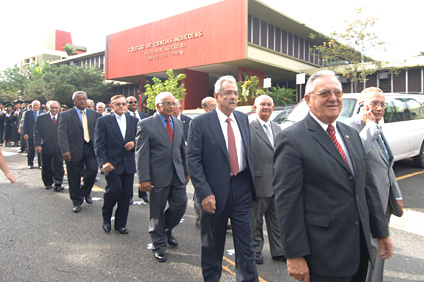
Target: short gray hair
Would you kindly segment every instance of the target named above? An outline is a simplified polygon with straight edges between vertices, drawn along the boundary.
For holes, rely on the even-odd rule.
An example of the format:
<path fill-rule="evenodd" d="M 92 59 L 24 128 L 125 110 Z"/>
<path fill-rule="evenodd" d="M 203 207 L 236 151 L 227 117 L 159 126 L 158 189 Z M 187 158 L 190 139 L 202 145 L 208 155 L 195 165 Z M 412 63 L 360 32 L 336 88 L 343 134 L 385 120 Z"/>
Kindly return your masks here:
<path fill-rule="evenodd" d="M 102 102 L 98 102 L 96 105 L 96 109 L 99 105 L 103 105 L 105 107 L 107 106 Z"/>
<path fill-rule="evenodd" d="M 46 103 L 46 107 L 49 108 L 51 104 L 56 103 L 57 103 L 60 108 L 60 103 L 56 101 L 52 100 L 51 100 Z"/>
<path fill-rule="evenodd" d="M 333 71 L 327 70 L 320 70 L 312 75 L 308 80 L 306 84 L 305 90 L 305 94 L 312 94 L 314 90 L 315 86 L 314 81 L 319 78 L 324 77 L 334 77 L 338 82 L 340 86 L 340 89 L 342 89 L 342 86 L 336 75 Z"/>
<path fill-rule="evenodd" d="M 215 99 L 209 96 L 207 98 L 206 96 L 203 100 L 202 98 L 201 105 L 201 107 L 204 108 L 208 106 L 208 102 L 215 101 Z"/>
<path fill-rule="evenodd" d="M 230 75 L 226 75 L 221 77 L 216 81 L 214 89 L 215 93 L 219 94 L 221 93 L 223 89 L 222 88 L 222 84 L 226 81 L 236 84 L 235 85 L 238 90 L 237 83 L 234 77 Z"/>
<path fill-rule="evenodd" d="M 265 98 L 269 98 L 272 102 L 272 105 L 274 105 L 274 101 L 273 100 L 270 96 L 266 95 L 261 95 L 257 97 L 256 98 L 254 104 L 256 106 L 260 106 L 260 104 Z"/>
<path fill-rule="evenodd" d="M 72 97 L 72 101 L 74 101 L 77 95 L 86 95 L 87 97 L 87 94 L 83 91 L 77 91 L 73 93 Z"/>
<path fill-rule="evenodd" d="M 31 104 L 33 107 L 35 103 L 38 103 L 41 107 L 41 105 L 40 101 L 36 100 L 34 100 L 34 102 L 33 100 Z"/>
<path fill-rule="evenodd" d="M 164 98 L 168 96 L 172 96 L 175 100 L 175 97 L 171 94 L 173 93 L 167 92 L 162 92 L 158 94 L 155 99 L 155 105 L 162 103 Z"/>

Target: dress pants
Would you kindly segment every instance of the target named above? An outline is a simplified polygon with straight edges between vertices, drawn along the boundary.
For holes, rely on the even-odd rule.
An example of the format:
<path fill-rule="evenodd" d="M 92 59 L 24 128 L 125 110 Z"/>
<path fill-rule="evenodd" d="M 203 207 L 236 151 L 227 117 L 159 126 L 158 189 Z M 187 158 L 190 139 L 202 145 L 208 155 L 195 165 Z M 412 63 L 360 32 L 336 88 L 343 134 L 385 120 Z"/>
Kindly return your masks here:
<path fill-rule="evenodd" d="M 251 220 L 252 198 L 251 185 L 247 168 L 232 179 L 226 204 L 222 214 L 210 214 L 201 209 L 201 240 L 202 244 L 201 251 L 201 264 L 204 281 L 211 282 L 219 282 L 222 271 L 222 262 L 224 251 L 227 227 L 228 218 L 231 219 L 233 238 L 235 249 L 236 275 L 236 281 L 258 281 L 258 276 L 253 251 Z"/>
<path fill-rule="evenodd" d="M 258 197 L 258 202 L 253 202 L 252 207 L 252 226 L 253 240 L 254 252 L 262 252 L 264 244 L 263 229 L 263 217 L 265 217 L 266 224 L 269 241 L 271 256 L 280 256 L 284 255 L 284 250 L 282 245 L 282 241 L 281 237 L 276 216 L 275 195 L 271 197 Z"/>
<path fill-rule="evenodd" d="M 34 139 L 32 138 L 30 138 L 26 141 L 28 141 L 27 156 L 27 160 L 28 166 L 33 166 L 34 158 L 35 158 L 35 154 Z M 41 167 L 41 154 L 37 152 L 38 166 Z"/>
<path fill-rule="evenodd" d="M 68 178 L 70 197 L 74 205 L 82 205 L 85 196 L 89 196 L 92 188 L 94 184 L 97 173 L 97 162 L 94 151 L 93 146 L 91 141 L 88 143 L 84 142 L 83 150 L 82 155 L 80 160 L 76 160 L 66 161 L 67 172 Z M 85 164 L 85 173 L 84 182 L 85 183 L 81 184 L 81 169 Z"/>
<path fill-rule="evenodd" d="M 42 179 L 45 186 L 52 186 L 54 183 L 54 186 L 61 186 L 63 181 L 64 173 L 63 162 L 63 158 L 61 152 L 59 151 L 52 154 L 46 154 L 42 152 Z"/>
<path fill-rule="evenodd" d="M 129 174 L 124 171 L 123 173 L 117 175 L 113 174 L 109 174 L 105 176 L 107 183 L 106 188 L 105 186 L 104 203 L 102 208 L 103 222 L 110 222 L 115 204 L 118 204 L 115 212 L 115 220 L 114 227 L 117 229 L 126 227 L 127 220 L 129 209 L 129 204 L 130 194 L 132 193 L 133 189 L 134 174 Z"/>
<path fill-rule="evenodd" d="M 155 252 L 164 253 L 167 247 L 167 232 L 171 232 L 178 225 L 186 210 L 187 204 L 186 184 L 180 181 L 174 169 L 171 185 L 164 187 L 155 187 L 150 190 L 149 208 L 150 212 L 149 234 L 150 234 Z M 168 202 L 168 208 L 165 210 L 166 205 Z"/>

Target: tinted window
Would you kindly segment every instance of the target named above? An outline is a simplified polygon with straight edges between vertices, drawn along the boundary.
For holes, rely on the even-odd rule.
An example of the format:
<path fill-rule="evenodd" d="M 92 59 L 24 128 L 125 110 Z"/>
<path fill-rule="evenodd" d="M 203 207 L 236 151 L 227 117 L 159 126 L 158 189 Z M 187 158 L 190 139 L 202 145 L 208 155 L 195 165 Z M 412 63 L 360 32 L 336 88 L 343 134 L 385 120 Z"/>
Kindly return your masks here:
<path fill-rule="evenodd" d="M 411 120 L 416 119 L 424 119 L 424 107 L 422 103 L 413 98 L 390 98 L 387 102 L 387 108 L 385 109 L 384 120 L 387 123 L 394 122 Z"/>

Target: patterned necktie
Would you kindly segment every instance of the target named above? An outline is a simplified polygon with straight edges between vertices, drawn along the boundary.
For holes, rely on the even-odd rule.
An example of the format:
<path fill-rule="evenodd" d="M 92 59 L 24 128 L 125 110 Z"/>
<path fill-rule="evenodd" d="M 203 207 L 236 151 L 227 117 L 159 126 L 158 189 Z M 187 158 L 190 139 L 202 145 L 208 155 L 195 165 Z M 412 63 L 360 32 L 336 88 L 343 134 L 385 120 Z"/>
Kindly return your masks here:
<path fill-rule="evenodd" d="M 270 129 L 271 128 L 267 126 L 267 124 L 262 125 L 264 126 L 265 130 L 266 133 L 272 146 L 273 148 L 274 146 L 274 142 Z"/>
<path fill-rule="evenodd" d="M 329 136 L 338 150 L 341 155 L 348 166 L 350 169 L 350 167 L 344 152 L 339 142 L 337 141 L 334 126 L 331 124 L 329 124 L 327 130 Z"/>
<path fill-rule="evenodd" d="M 235 137 L 231 124 L 231 118 L 227 118 L 227 120 L 226 120 L 228 124 L 227 128 L 228 144 L 228 149 L 231 173 L 235 176 L 236 176 L 239 170 L 238 158 L 237 153 L 237 149 L 235 141 Z"/>
<path fill-rule="evenodd" d="M 54 115 L 53 118 L 53 124 L 56 125 L 56 120 Z"/>
<path fill-rule="evenodd" d="M 89 134 L 88 125 L 87 119 L 83 110 L 81 112 L 81 116 L 83 128 L 84 140 L 88 143 L 90 142 L 90 138 Z"/>
<path fill-rule="evenodd" d="M 377 140 L 377 142 L 381 150 L 381 152 L 382 152 L 387 163 L 391 162 L 389 160 L 389 158 L 388 153 L 386 148 L 384 144 L 382 139 L 381 134 L 379 134 L 376 140 Z"/>
<path fill-rule="evenodd" d="M 172 143 L 174 139 L 174 135 L 172 127 L 170 123 L 170 119 L 168 118 L 167 118 L 165 120 L 167 124 L 166 125 L 166 129 L 171 140 Z"/>

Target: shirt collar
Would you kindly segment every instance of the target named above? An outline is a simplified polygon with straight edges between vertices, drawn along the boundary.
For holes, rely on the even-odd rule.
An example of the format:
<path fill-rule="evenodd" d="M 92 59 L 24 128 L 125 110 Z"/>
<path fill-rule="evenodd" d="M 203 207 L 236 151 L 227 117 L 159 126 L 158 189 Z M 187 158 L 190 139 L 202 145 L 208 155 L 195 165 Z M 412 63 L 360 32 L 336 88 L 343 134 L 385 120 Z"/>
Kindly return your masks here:
<path fill-rule="evenodd" d="M 329 124 L 327 124 L 318 119 L 310 110 L 310 115 L 314 118 L 323 129 L 323 130 L 327 132 L 327 127 L 328 129 Z M 336 121 L 331 124 L 334 126 L 335 130 L 336 133 L 337 131 Z"/>
<path fill-rule="evenodd" d="M 228 117 L 229 116 L 227 116 L 217 107 L 215 108 L 218 116 L 218 118 L 221 123 L 226 122 L 226 121 Z M 229 117 L 229 119 L 230 117 L 232 121 L 236 122 L 233 112 L 232 111 Z"/>

